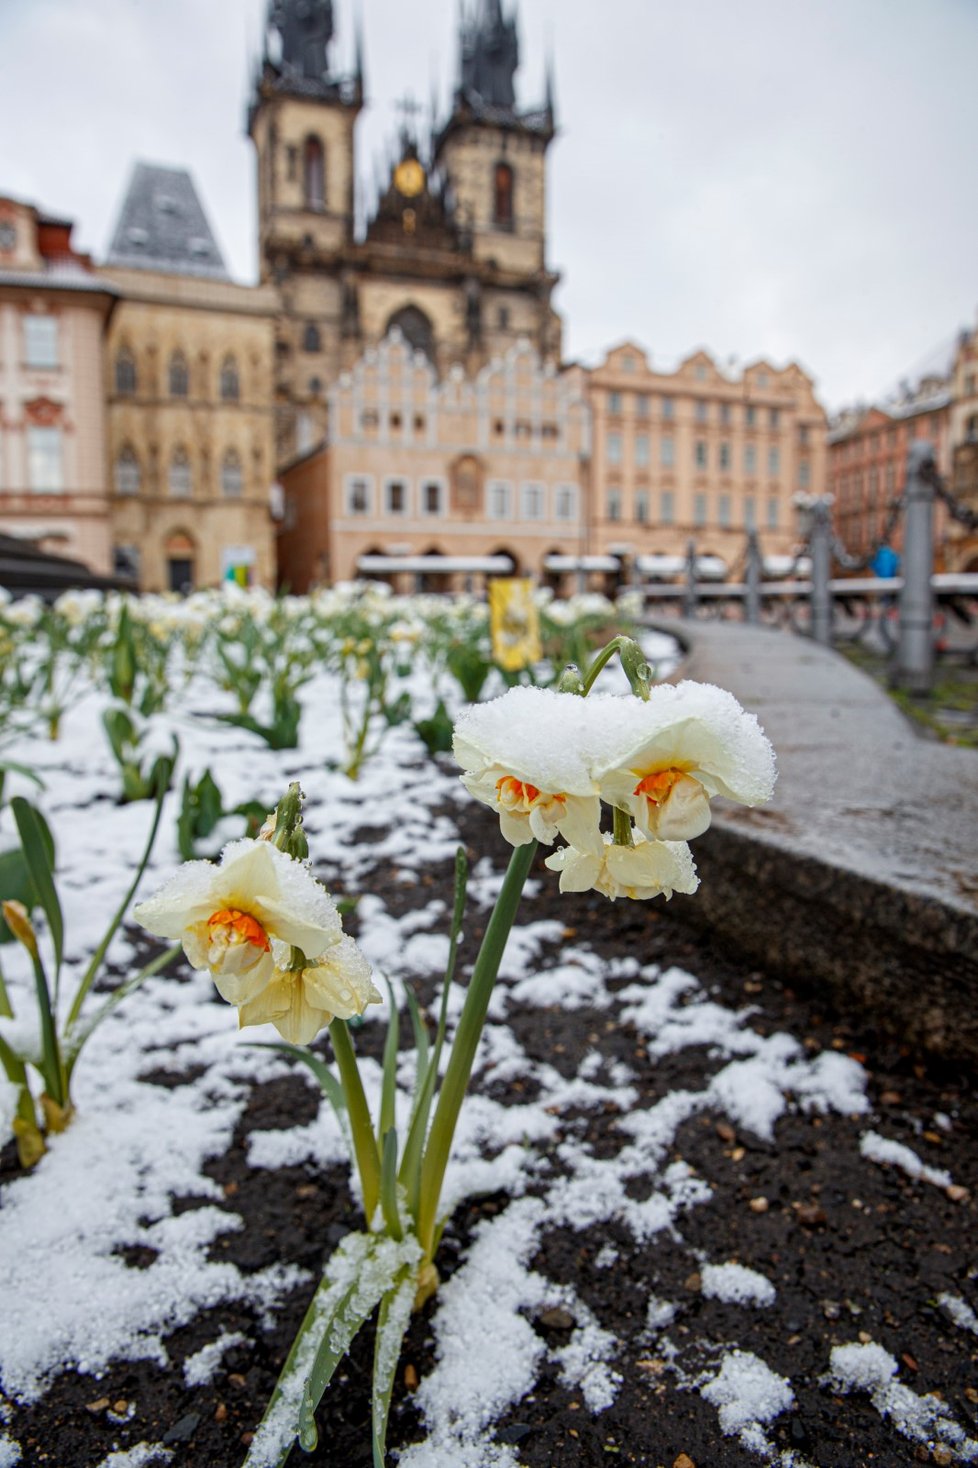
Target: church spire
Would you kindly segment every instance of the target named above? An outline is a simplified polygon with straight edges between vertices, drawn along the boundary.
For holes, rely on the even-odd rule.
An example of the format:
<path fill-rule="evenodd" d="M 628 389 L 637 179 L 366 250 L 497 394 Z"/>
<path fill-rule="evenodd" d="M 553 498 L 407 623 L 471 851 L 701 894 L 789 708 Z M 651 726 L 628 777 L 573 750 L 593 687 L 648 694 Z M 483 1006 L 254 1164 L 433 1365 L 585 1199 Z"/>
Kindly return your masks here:
<path fill-rule="evenodd" d="M 465 101 L 477 108 L 481 106 L 512 112 L 516 109 L 514 77 L 519 63 L 519 50 L 515 12 L 508 20 L 504 17 L 501 0 L 480 0 L 474 15 L 467 16 L 463 7 L 460 13 L 460 92 Z"/>

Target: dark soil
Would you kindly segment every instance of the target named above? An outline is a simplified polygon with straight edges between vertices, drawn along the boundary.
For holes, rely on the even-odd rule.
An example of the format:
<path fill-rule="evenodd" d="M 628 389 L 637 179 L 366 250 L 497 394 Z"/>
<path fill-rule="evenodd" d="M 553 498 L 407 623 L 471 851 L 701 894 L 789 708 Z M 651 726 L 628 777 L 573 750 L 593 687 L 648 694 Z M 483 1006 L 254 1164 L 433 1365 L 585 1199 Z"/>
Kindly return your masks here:
<path fill-rule="evenodd" d="M 873 1119 L 787 1113 L 777 1126 L 777 1149 L 748 1134 L 737 1135 L 723 1116 L 697 1116 L 680 1132 L 674 1152 L 709 1180 L 715 1199 L 683 1216 L 683 1239 L 637 1245 L 625 1227 L 547 1234 L 533 1267 L 556 1282 L 570 1281 L 604 1326 L 617 1334 L 622 1385 L 614 1405 L 596 1417 L 558 1382 L 556 1367 L 546 1365 L 532 1392 L 495 1426 L 497 1439 L 514 1445 L 525 1468 L 630 1463 L 649 1468 L 755 1468 L 760 1460 L 720 1433 L 716 1411 L 678 1380 L 645 1331 L 646 1302 L 651 1293 L 684 1303 L 670 1333 L 675 1341 L 739 1344 L 791 1378 L 797 1405 L 768 1428 L 771 1440 L 821 1468 L 861 1468 L 950 1461 L 898 1436 L 863 1396 L 837 1397 L 819 1383 L 832 1346 L 867 1336 L 900 1361 L 900 1378 L 919 1393 L 937 1392 L 967 1432 L 978 1437 L 978 1339 L 950 1325 L 933 1300 L 943 1289 L 973 1299 L 977 1107 L 970 1076 L 935 1069 L 922 1058 L 847 1016 L 827 1014 L 819 1001 L 747 966 L 683 922 L 682 897 L 665 906 L 558 896 L 556 879 L 540 867 L 541 889 L 522 915 L 559 920 L 608 958 L 627 953 L 692 970 L 717 999 L 731 1006 L 755 1005 L 759 1032 L 789 1031 L 813 1051 L 832 1047 L 856 1055 L 869 1072 Z M 23 1467 L 93 1468 L 115 1449 L 163 1441 L 172 1451 L 172 1468 L 238 1468 L 309 1299 L 305 1287 L 284 1304 L 267 1334 L 245 1306 L 210 1311 L 167 1340 L 171 1366 L 123 1362 L 98 1380 L 67 1372 L 33 1408 L 13 1407 L 7 1430 L 23 1446 Z M 303 1074 L 256 1088 L 230 1151 L 210 1168 L 245 1229 L 219 1237 L 214 1248 L 246 1272 L 285 1260 L 315 1271 L 347 1230 L 361 1225 L 343 1173 L 295 1167 L 267 1173 L 247 1166 L 246 1137 L 252 1130 L 304 1123 L 314 1116 L 319 1098 Z M 598 1011 L 535 1010 L 511 1017 L 522 1045 L 572 1075 L 590 1051 L 625 1060 L 638 1072 L 642 1106 L 675 1087 L 701 1085 L 703 1055 L 688 1050 L 652 1065 L 635 1034 Z M 369 1468 L 369 1389 L 372 1338 L 366 1329 L 318 1412 L 321 1446 L 308 1459 L 296 1450 L 289 1462 Z M 425 1435 L 409 1386 L 433 1366 L 432 1301 L 411 1323 L 392 1407 L 388 1445 L 393 1450 Z M 778 1289 L 773 1308 L 749 1311 L 702 1297 L 697 1250 L 714 1259 L 741 1259 L 763 1270 Z M 877 1124 L 970 1190 L 963 1200 L 858 1158 L 858 1133 Z M 500 1194 L 470 1202 L 449 1222 L 438 1261 L 443 1278 L 457 1267 L 476 1223 L 509 1203 Z M 193 1390 L 184 1385 L 181 1363 L 222 1330 L 241 1331 L 248 1343 L 229 1351 L 212 1383 Z M 567 1135 L 611 1152 L 622 1144 L 611 1113 L 563 1117 Z M 418 892 L 379 868 L 369 884 L 393 910 L 416 906 Z M 481 810 L 452 810 L 479 855 L 498 839 Z M 426 873 L 425 895 L 451 899 L 451 870 L 447 863 Z M 472 912 L 462 962 L 471 961 L 483 922 Z M 556 1347 L 570 1336 L 559 1320 L 535 1327 Z M 597 1268 L 596 1255 L 609 1242 L 620 1252 L 614 1268 Z M 126 1255 L 131 1268 L 147 1267 L 150 1250 Z M 935 1111 L 953 1119 L 949 1133 L 934 1128 Z M 180 1085 L 180 1076 L 157 1072 L 154 1084 Z M 360 1042 L 377 1042 L 380 1026 L 369 1026 Z M 181 1209 L 212 1201 L 189 1197 Z"/>

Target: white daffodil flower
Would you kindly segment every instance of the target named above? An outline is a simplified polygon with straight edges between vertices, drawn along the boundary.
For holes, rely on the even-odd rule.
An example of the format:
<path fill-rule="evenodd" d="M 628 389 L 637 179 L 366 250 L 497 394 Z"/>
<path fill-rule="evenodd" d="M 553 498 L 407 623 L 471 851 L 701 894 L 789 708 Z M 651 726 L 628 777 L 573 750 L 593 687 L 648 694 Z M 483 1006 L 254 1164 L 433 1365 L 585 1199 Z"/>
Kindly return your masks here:
<path fill-rule="evenodd" d="M 187 862 L 156 895 L 135 906 L 134 915 L 151 934 L 181 941 L 188 959 L 195 968 L 208 968 L 222 996 L 237 1006 L 252 1001 L 272 978 L 277 963 L 289 957 L 283 946 L 296 947 L 312 962 L 342 936 L 341 920 L 332 900 L 303 863 L 286 855 L 267 841 L 241 840 L 225 846 L 219 867 L 204 861 Z"/>
<path fill-rule="evenodd" d="M 559 834 L 581 851 L 601 852 L 599 789 L 583 757 L 584 700 L 549 690 L 518 686 L 497 699 L 465 709 L 457 721 L 453 743 L 455 756 L 463 770 L 462 782 L 474 797 L 498 812 L 503 837 L 516 847 L 535 839 L 551 845 Z"/>
<path fill-rule="evenodd" d="M 330 945 L 315 963 L 296 970 L 277 968 L 270 982 L 254 997 L 239 1007 L 239 1027 L 271 1022 L 288 1043 L 307 1044 L 336 1017 L 346 1019 L 362 1014 L 368 1004 L 380 1002 L 381 996 L 372 982 L 370 965 L 352 938 L 343 935 Z"/>
<path fill-rule="evenodd" d="M 731 694 L 714 686 L 685 681 L 677 686 L 658 685 L 647 702 L 630 698 L 591 698 L 592 715 L 607 725 L 603 761 L 594 769 L 602 797 L 628 813 L 644 834 L 666 841 L 689 840 L 703 833 L 711 823 L 710 798 L 719 795 L 750 806 L 770 799 L 776 776 L 774 754 L 755 717 L 745 712 Z"/>
<path fill-rule="evenodd" d="M 636 831 L 633 846 L 614 844 L 611 836 L 605 832 L 602 852 L 598 855 L 568 847 L 562 848 L 546 858 L 547 867 L 560 873 L 560 892 L 581 892 L 593 889 L 614 900 L 621 896 L 641 901 L 660 895 L 670 898 L 675 891 L 692 895 L 697 889 L 699 882 L 689 847 L 683 842 L 650 841 Z"/>

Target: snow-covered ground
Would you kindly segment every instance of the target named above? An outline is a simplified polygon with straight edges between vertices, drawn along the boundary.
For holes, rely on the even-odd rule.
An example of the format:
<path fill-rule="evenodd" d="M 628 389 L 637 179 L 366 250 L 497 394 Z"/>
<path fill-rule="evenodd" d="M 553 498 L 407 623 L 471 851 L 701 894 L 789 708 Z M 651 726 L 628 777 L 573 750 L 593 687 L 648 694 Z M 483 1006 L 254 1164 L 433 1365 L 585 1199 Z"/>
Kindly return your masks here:
<path fill-rule="evenodd" d="M 464 1109 L 443 1200 L 449 1208 L 473 1194 L 506 1192 L 510 1205 L 478 1226 L 467 1255 L 439 1295 L 433 1320 L 436 1364 L 416 1392 L 429 1436 L 399 1458 L 407 1468 L 516 1468 L 518 1452 L 490 1438 L 493 1421 L 530 1392 L 547 1357 L 593 1415 L 613 1404 L 621 1379 L 618 1341 L 572 1287 L 545 1277 L 531 1265 L 545 1229 L 589 1230 L 591 1240 L 611 1224 L 666 1250 L 678 1246 L 688 1214 L 711 1207 L 711 1181 L 672 1157 L 678 1130 L 689 1118 L 706 1112 L 773 1144 L 789 1108 L 863 1118 L 855 1133 L 867 1169 L 889 1164 L 938 1187 L 953 1181 L 875 1130 L 859 1063 L 834 1051 L 813 1052 L 789 1033 L 757 1034 L 748 1012 L 717 1004 L 694 974 L 624 956 L 611 965 L 553 921 L 535 920 L 531 901 L 508 946 L 476 1065 L 498 1082 L 521 1081 L 528 1100 L 504 1104 L 477 1090 Z M 32 1172 L 7 1184 L 0 1195 L 0 1385 L 8 1400 L 33 1401 L 68 1367 L 97 1376 L 114 1360 L 144 1358 L 167 1363 L 167 1335 L 206 1309 L 241 1300 L 267 1321 L 301 1278 L 293 1266 L 249 1274 L 212 1257 L 210 1246 L 221 1233 L 243 1227 L 205 1167 L 226 1149 L 254 1087 L 292 1068 L 238 1033 L 233 1010 L 213 1002 L 209 979 L 148 980 L 95 1035 L 76 1072 L 77 1119 Z M 371 868 L 392 861 L 418 896 L 416 909 L 398 918 L 375 892 L 359 901 L 359 941 L 377 970 L 391 979 L 441 974 L 447 951 L 445 904 L 425 897 L 419 878 L 427 864 L 452 857 L 458 837 L 450 811 L 468 798 L 453 775 L 428 760 L 409 726 L 392 729 L 356 784 L 326 765 L 339 754 L 340 727 L 335 682 L 323 674 L 304 689 L 301 749 L 275 754 L 250 735 L 216 722 L 214 689 L 195 684 L 166 722 L 180 735 L 181 774 L 212 770 L 229 804 L 258 797 L 271 809 L 290 779 L 299 777 L 308 800 L 306 824 L 315 865 L 342 873 L 345 889 L 356 891 Z M 66 997 L 126 887 L 144 842 L 150 806 L 115 804 L 118 777 L 100 726 L 103 698 L 90 692 L 71 707 L 58 744 L 26 740 L 4 752 L 33 765 L 45 782 L 39 800 L 55 831 L 66 927 Z M 732 1436 L 759 1459 L 802 1468 L 802 1455 L 776 1449 L 768 1429 L 795 1401 L 789 1359 L 765 1361 L 731 1341 L 712 1349 L 712 1366 L 692 1368 L 689 1342 L 672 1333 L 678 1303 L 649 1295 L 647 1336 L 680 1390 L 697 1392 L 716 1410 L 717 1436 Z M 635 1072 L 626 1061 L 606 1062 L 596 1053 L 572 1077 L 526 1052 L 506 1017 L 529 1006 L 605 1011 L 610 1022 L 631 1024 L 652 1063 L 686 1050 L 704 1054 L 702 1086 L 668 1093 L 652 1107 L 636 1107 Z M 956 1461 L 978 1461 L 978 1449 L 948 1407 L 895 1381 L 896 1362 L 879 1344 L 854 1340 L 824 1360 L 824 1377 L 838 1394 L 863 1393 L 893 1428 L 894 1462 L 913 1451 L 908 1442 L 945 1443 Z M 311 1123 L 251 1134 L 249 1164 L 259 1170 L 303 1163 L 333 1166 L 346 1155 L 338 1123 L 325 1101 Z M 720 1256 L 701 1258 L 703 1295 L 753 1311 L 769 1309 L 777 1294 L 762 1267 Z M 567 1141 L 561 1121 L 570 1108 L 587 1113 L 613 1106 L 623 1144 L 609 1157 Z M 140 893 L 153 891 L 178 863 L 174 834 L 177 797 L 171 794 L 161 836 Z M 216 1330 L 213 1342 L 183 1364 L 188 1387 L 208 1381 L 238 1338 Z M 535 1311 L 562 1306 L 575 1322 L 564 1345 L 550 1347 L 529 1323 Z M 20 1015 L 27 1015 L 30 979 L 23 954 L 8 947 L 1 957 Z M 169 1459 L 169 1450 L 150 1442 L 105 1457 L 101 1468 L 130 1468 Z M 483 860 L 470 883 L 470 912 L 491 904 L 501 875 Z M 949 1295 L 941 1303 L 966 1344 L 978 1328 L 967 1303 Z M 21 1460 L 0 1396 L 0 1468 Z M 108 959 L 123 974 L 136 960 L 130 937 L 118 934 Z M 141 1244 L 156 1252 L 148 1268 L 129 1269 L 120 1251 Z M 141 1079 L 159 1068 L 195 1077 L 169 1089 Z M 174 1212 L 175 1197 L 220 1197 L 218 1206 Z M 11 1091 L 0 1081 L 0 1122 L 9 1122 Z M 367 1062 L 367 1091 L 379 1095 L 380 1069 Z M 411 1064 L 406 1056 L 400 1107 L 408 1107 Z M 10 815 L 4 815 L 0 846 L 13 844 Z M 367 1025 L 384 1025 L 384 1007 L 368 1010 Z M 614 1269 L 616 1250 L 608 1243 L 598 1261 Z M 629 1185 L 636 1177 L 652 1181 L 639 1197 Z M 32 789 L 12 777 L 9 794 Z"/>

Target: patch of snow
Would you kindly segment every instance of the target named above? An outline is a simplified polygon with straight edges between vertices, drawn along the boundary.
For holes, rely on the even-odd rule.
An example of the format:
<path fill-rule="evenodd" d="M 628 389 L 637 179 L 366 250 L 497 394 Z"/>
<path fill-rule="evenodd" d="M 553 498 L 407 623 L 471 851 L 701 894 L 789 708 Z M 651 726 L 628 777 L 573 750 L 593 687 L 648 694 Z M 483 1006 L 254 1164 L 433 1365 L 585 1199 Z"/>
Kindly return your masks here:
<path fill-rule="evenodd" d="M 721 1432 L 727 1436 L 757 1428 L 757 1424 L 766 1424 L 791 1408 L 795 1399 L 789 1381 L 776 1373 L 760 1358 L 749 1351 L 735 1350 L 723 1355 L 719 1372 L 700 1385 L 700 1395 L 718 1410 Z"/>
<path fill-rule="evenodd" d="M 978 1336 L 978 1315 L 963 1299 L 946 1292 L 937 1295 L 938 1302 L 954 1324 Z"/>
<path fill-rule="evenodd" d="M 941 1188 L 946 1188 L 952 1185 L 951 1176 L 946 1170 L 930 1167 L 910 1148 L 903 1144 L 883 1137 L 872 1130 L 862 1135 L 859 1148 L 861 1156 L 879 1164 L 897 1167 L 915 1181 L 924 1181 Z"/>
<path fill-rule="evenodd" d="M 12 1468 L 22 1460 L 22 1450 L 20 1445 L 5 1433 L 0 1433 L 0 1468 Z"/>
<path fill-rule="evenodd" d="M 185 1359 L 183 1366 L 184 1381 L 191 1387 L 207 1384 L 213 1379 L 220 1367 L 224 1354 L 234 1346 L 244 1343 L 247 1338 L 240 1332 L 228 1332 L 222 1331 L 218 1338 Z"/>
<path fill-rule="evenodd" d="M 896 1379 L 898 1368 L 896 1359 L 875 1342 L 835 1346 L 830 1353 L 830 1370 L 825 1382 L 836 1393 L 867 1392 L 874 1407 L 905 1438 L 932 1447 L 939 1442 L 951 1449 L 959 1462 L 978 1462 L 978 1441 L 971 1439 L 950 1415 L 943 1401 L 934 1396 L 921 1396 Z"/>
<path fill-rule="evenodd" d="M 765 1276 L 741 1264 L 731 1262 L 722 1264 L 707 1264 L 701 1267 L 702 1295 L 707 1298 L 740 1305 L 767 1307 L 773 1304 L 776 1298 L 775 1286 Z"/>

